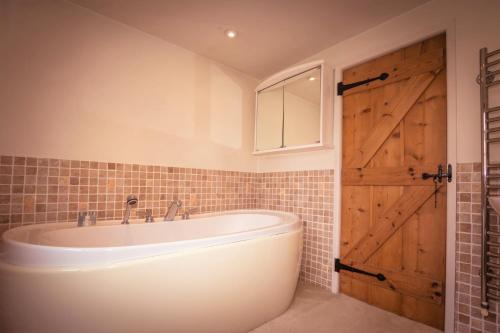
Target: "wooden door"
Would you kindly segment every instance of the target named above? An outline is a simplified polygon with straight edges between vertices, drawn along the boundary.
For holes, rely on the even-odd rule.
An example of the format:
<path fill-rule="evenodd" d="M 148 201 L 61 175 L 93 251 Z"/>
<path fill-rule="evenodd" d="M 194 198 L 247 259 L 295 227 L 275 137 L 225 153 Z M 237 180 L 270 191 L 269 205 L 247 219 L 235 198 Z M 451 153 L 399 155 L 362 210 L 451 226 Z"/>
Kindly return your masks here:
<path fill-rule="evenodd" d="M 378 81 L 346 91 L 343 98 L 343 143 L 341 233 L 341 263 L 371 272 L 384 274 L 387 278 L 384 282 L 368 276 L 340 270 L 340 288 L 341 292 L 381 308 L 426 324 L 442 329 L 444 325 L 444 311 L 446 228 L 446 180 L 435 189 L 433 179 L 423 180 L 421 176 L 423 172 L 436 173 L 438 164 L 446 165 L 446 92 L 445 35 L 440 35 L 344 71 L 343 75 L 345 84 L 376 77 L 385 71 L 390 75 L 385 81 Z"/>

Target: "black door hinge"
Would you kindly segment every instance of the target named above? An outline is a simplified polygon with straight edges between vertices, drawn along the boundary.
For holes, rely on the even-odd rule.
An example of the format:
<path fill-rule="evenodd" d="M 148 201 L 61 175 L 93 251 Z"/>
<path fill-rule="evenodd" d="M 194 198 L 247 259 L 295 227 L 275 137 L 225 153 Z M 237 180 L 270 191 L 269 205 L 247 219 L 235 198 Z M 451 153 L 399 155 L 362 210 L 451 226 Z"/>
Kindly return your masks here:
<path fill-rule="evenodd" d="M 340 272 L 340 270 L 346 270 L 355 273 L 371 276 L 376 278 L 380 281 L 384 281 L 387 279 L 386 278 L 383 274 L 379 273 L 373 273 L 369 272 L 346 265 L 341 263 L 339 258 L 335 258 L 335 272 Z"/>
<path fill-rule="evenodd" d="M 339 82 L 337 85 L 337 93 L 339 96 L 343 95 L 344 91 L 369 83 L 376 80 L 382 80 L 382 81 L 388 78 L 390 74 L 386 73 L 382 73 L 377 77 L 373 78 L 369 78 L 365 80 L 348 84 L 343 84 L 343 82 Z"/>

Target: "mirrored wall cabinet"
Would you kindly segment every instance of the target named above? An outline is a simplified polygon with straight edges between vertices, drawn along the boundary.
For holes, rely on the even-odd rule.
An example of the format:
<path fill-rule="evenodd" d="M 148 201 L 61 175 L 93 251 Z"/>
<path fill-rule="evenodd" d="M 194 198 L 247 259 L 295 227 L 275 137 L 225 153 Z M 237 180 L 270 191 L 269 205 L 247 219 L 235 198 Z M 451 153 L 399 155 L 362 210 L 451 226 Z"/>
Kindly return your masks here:
<path fill-rule="evenodd" d="M 325 64 L 321 61 L 298 66 L 279 73 L 262 82 L 256 89 L 255 145 L 254 154 L 263 154 L 299 150 L 308 150 L 326 148 L 330 148 L 332 135 L 331 127 L 332 112 L 331 101 L 328 97 L 332 95 L 331 87 L 324 83 L 330 78 L 333 82 L 333 77 L 325 78 Z"/>

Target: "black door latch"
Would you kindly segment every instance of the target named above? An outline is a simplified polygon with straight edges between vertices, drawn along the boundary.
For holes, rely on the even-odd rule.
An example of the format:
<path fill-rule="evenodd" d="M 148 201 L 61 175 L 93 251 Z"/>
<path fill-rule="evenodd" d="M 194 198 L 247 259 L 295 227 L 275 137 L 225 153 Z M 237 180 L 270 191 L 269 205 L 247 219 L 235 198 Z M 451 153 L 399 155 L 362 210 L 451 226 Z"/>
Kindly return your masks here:
<path fill-rule="evenodd" d="M 386 278 L 383 274 L 379 273 L 373 273 L 369 272 L 346 265 L 341 263 L 339 258 L 335 258 L 335 266 L 334 268 L 335 272 L 340 272 L 340 270 L 346 270 L 355 273 L 357 273 L 370 276 L 377 278 L 377 280 L 381 281 L 385 281 L 387 279 Z"/>
<path fill-rule="evenodd" d="M 445 174 L 443 168 L 443 167 L 440 163 L 438 166 L 438 170 L 436 174 L 426 173 L 422 173 L 422 179 L 427 180 L 425 179 L 433 178 L 434 182 L 438 183 L 436 182 L 442 183 L 444 177 L 445 178 L 446 178 L 448 182 L 452 182 L 452 168 L 451 164 L 448 164 L 447 172 Z"/>
<path fill-rule="evenodd" d="M 452 168 L 451 164 L 448 164 L 447 172 L 445 174 L 443 171 L 443 167 L 440 163 L 438 166 L 438 170 L 436 174 L 426 173 L 422 173 L 422 179 L 426 180 L 432 178 L 432 179 L 434 183 L 434 207 L 437 208 L 437 203 L 438 183 L 442 183 L 444 177 L 445 178 L 446 178 L 448 182 L 452 182 Z"/>

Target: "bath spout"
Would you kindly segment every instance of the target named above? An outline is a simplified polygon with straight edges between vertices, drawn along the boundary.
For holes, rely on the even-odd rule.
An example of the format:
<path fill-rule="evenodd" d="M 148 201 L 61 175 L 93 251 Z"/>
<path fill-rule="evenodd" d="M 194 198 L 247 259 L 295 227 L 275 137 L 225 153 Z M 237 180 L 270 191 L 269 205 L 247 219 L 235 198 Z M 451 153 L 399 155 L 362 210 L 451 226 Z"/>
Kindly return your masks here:
<path fill-rule="evenodd" d="M 176 200 L 172 202 L 171 203 L 164 217 L 164 221 L 173 221 L 179 209 L 182 205 L 182 203 L 180 200 Z"/>

